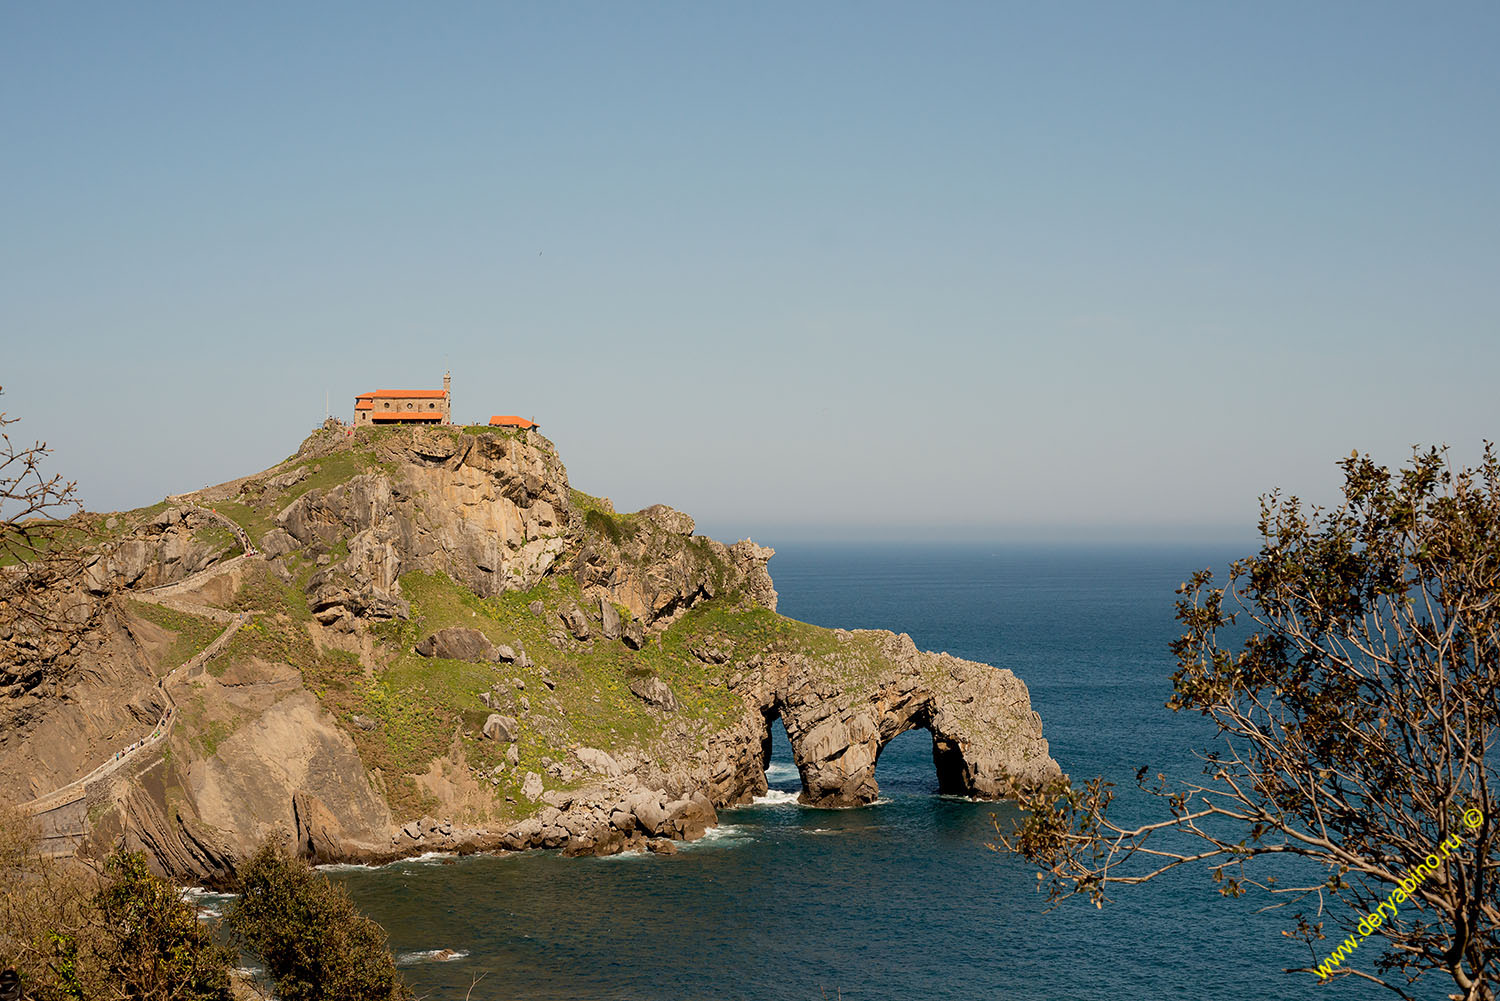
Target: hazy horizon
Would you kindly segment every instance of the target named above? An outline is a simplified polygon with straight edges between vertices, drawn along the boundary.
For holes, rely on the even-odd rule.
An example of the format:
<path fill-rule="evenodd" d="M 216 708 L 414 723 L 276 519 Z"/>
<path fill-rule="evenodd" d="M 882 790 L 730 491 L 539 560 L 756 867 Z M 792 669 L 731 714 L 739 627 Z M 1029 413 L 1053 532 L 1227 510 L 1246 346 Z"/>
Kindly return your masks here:
<path fill-rule="evenodd" d="M 22 420 L 11 436 L 53 444 L 49 469 L 76 480 L 90 509 L 124 509 L 259 470 L 285 458 L 330 409 L 347 420 L 357 392 L 437 386 L 452 369 L 455 419 L 533 416 L 558 446 L 575 486 L 629 509 L 667 502 L 719 537 L 1052 540 L 1253 540 L 1258 496 L 1274 488 L 1328 503 L 1352 448 L 1400 465 L 1414 445 L 1451 444 L 1455 462 L 1473 463 L 1495 426 L 1493 375 L 1500 360 L 1500 136 L 1492 126 L 1500 102 L 1499 7 L 1270 3 L 1235 9 L 1176 4 L 836 4 L 725 9 L 689 5 L 331 5 L 8 7 L 0 12 L 0 90 L 6 234 L 0 245 L 1 409 Z"/>

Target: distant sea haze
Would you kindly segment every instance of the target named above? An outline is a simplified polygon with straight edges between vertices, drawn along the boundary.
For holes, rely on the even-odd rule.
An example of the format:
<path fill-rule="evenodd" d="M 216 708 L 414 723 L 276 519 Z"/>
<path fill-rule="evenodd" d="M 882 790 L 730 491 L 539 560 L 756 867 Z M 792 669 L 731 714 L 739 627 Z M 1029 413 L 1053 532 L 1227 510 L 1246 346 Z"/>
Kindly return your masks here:
<path fill-rule="evenodd" d="M 1120 891 L 1101 912 L 1080 898 L 1048 914 L 1031 866 L 986 850 L 993 814 L 1008 820 L 1014 808 L 937 796 L 928 733 L 912 731 L 887 745 L 877 768 L 882 795 L 875 806 L 851 810 L 813 810 L 797 806 L 798 775 L 778 724 L 769 795 L 747 808 L 722 812 L 720 827 L 672 857 L 562 858 L 555 853 L 422 860 L 338 872 L 363 907 L 384 924 L 417 992 L 434 999 L 462 999 L 478 973 L 490 971 L 473 995 L 523 1001 L 709 999 L 892 1001 L 981 998 L 1007 1001 L 1328 998 L 1312 976 L 1279 973 L 1312 958 L 1281 935 L 1283 916 L 1254 913 L 1255 901 L 1221 901 L 1205 872 Z M 918 646 L 1006 667 L 1026 680 L 1056 760 L 1076 779 L 1102 774 L 1120 784 L 1125 810 L 1157 810 L 1130 791 L 1141 764 L 1190 779 L 1199 769 L 1190 752 L 1213 738 L 1201 719 L 1167 712 L 1175 588 L 1194 568 L 1223 565 L 1247 548 L 1191 546 L 875 546 L 782 544 L 771 565 L 785 615 L 826 626 L 889 628 L 910 633 Z M 1340 999 L 1384 998 L 1375 988 L 1347 980 L 1336 987 Z"/>

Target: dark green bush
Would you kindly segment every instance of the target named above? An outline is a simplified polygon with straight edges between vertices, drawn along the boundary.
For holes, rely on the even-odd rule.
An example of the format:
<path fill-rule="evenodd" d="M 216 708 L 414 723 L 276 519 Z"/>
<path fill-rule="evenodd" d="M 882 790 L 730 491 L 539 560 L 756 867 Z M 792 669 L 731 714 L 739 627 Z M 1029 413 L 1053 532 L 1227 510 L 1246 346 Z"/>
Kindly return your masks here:
<path fill-rule="evenodd" d="M 149 871 L 143 854 L 119 852 L 109 857 L 102 875 L 72 860 L 52 859 L 39 853 L 35 829 L 29 817 L 0 805 L 0 968 L 15 968 L 20 975 L 25 998 L 36 1001 L 230 1001 L 231 952 L 214 940 L 211 930 L 199 924 L 194 908 L 183 901 L 175 887 Z"/>
<path fill-rule="evenodd" d="M 282 1001 L 406 1001 L 414 996 L 396 969 L 383 928 L 358 912 L 345 891 L 272 843 L 266 843 L 247 861 L 238 874 L 238 900 L 227 917 L 228 927 L 245 946 L 261 957 Z"/>
<path fill-rule="evenodd" d="M 182 999 L 186 1001 L 228 1001 L 231 997 L 229 973 L 233 957 L 198 920 L 194 908 L 183 902 L 175 886 L 150 872 L 143 853 L 115 853 L 106 862 L 107 879 L 97 898 L 108 954 L 113 996 L 135 999 Z"/>

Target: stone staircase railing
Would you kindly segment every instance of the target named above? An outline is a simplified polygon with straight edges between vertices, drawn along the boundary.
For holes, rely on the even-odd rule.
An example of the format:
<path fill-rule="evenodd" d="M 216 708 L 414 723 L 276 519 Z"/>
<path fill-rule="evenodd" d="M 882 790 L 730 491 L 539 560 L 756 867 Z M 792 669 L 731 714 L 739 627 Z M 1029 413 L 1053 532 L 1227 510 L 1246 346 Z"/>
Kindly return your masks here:
<path fill-rule="evenodd" d="M 44 852 L 51 854 L 71 854 L 87 834 L 89 804 L 117 773 L 146 759 L 147 755 L 167 740 L 177 716 L 177 707 L 169 688 L 180 680 L 201 675 L 205 666 L 253 616 L 249 611 L 236 613 L 173 599 L 175 594 L 191 589 L 204 580 L 223 573 L 242 561 L 261 555 L 245 530 L 238 523 L 212 509 L 178 497 L 167 499 L 223 523 L 234 535 L 242 550 L 241 554 L 198 571 L 182 580 L 132 592 L 131 596 L 226 622 L 226 627 L 207 647 L 156 682 L 168 709 L 149 735 L 116 751 L 114 755 L 83 776 L 18 806 L 39 821 Z"/>
<path fill-rule="evenodd" d="M 207 647 L 159 680 L 157 685 L 167 704 L 167 711 L 149 735 L 121 749 L 86 775 L 48 793 L 19 805 L 20 809 L 43 821 L 44 848 L 50 852 L 70 853 L 87 833 L 88 822 L 86 805 L 92 791 L 121 770 L 139 761 L 166 740 L 177 717 L 177 708 L 169 688 L 178 681 L 201 674 L 207 662 L 223 649 L 236 632 L 253 617 L 251 612 L 242 612 L 233 616 L 228 625 Z M 64 813 L 65 808 L 85 803 L 48 822 L 48 815 Z"/>

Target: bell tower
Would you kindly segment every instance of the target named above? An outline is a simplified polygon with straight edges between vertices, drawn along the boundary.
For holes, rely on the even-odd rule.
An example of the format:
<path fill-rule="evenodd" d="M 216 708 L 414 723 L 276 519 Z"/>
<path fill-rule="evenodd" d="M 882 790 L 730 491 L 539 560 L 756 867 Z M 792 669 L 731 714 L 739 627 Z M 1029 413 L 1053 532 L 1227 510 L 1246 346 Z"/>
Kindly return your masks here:
<path fill-rule="evenodd" d="M 451 372 L 445 372 L 443 380 L 443 391 L 444 423 L 451 424 Z"/>

